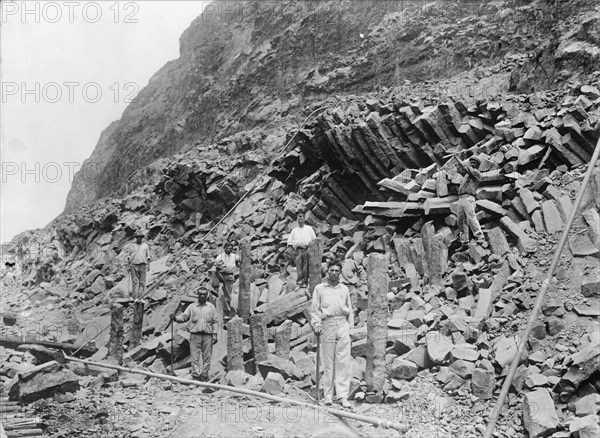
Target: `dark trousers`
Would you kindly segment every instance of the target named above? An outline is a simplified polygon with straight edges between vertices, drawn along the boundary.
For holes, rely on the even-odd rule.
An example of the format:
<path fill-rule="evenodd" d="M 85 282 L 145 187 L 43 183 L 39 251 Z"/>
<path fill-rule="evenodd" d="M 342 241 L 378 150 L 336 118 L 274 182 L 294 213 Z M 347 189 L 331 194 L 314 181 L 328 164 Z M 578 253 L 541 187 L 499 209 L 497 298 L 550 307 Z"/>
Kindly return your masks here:
<path fill-rule="evenodd" d="M 308 253 L 306 248 L 296 248 L 296 259 L 297 279 L 297 283 L 308 283 L 309 275 L 309 260 Z"/>
<path fill-rule="evenodd" d="M 203 378 L 204 380 L 208 380 L 210 366 L 211 362 L 213 345 L 212 338 L 212 334 L 202 333 L 191 333 L 189 342 L 191 355 L 192 376 Z"/>

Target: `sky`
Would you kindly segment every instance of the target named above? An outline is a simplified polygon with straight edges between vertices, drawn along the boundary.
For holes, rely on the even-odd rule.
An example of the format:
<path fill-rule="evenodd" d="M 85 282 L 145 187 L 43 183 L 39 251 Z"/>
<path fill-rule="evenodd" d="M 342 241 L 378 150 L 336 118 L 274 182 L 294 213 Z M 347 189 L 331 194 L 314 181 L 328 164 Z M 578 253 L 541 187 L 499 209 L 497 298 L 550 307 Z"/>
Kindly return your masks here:
<path fill-rule="evenodd" d="M 7 243 L 17 234 L 26 230 L 44 227 L 63 210 L 74 173 L 91 154 L 103 129 L 119 118 L 130 101 L 148 82 L 151 76 L 169 61 L 179 57 L 179 36 L 201 12 L 207 1 L 178 1 L 146 0 L 137 1 L 1 1 L 0 6 L 0 82 L 1 88 L 0 111 L 0 240 Z"/>

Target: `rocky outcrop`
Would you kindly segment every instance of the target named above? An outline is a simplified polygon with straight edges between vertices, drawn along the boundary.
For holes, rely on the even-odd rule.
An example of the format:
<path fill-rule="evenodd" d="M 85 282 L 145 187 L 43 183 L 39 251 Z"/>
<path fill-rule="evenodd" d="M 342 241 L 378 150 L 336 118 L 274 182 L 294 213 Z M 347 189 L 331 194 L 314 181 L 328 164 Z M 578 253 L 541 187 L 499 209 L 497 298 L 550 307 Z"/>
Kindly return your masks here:
<path fill-rule="evenodd" d="M 463 157 L 474 152 L 484 159 L 482 170 L 489 174 L 481 188 L 481 208 L 488 213 L 507 214 L 517 222 L 539 210 L 535 218 L 541 228 L 557 231 L 562 226 L 559 221 L 550 221 L 553 217 L 565 219 L 551 199 L 540 205 L 532 199 L 528 207 L 521 208 L 523 202 L 520 198 L 511 204 L 507 203 L 516 194 L 506 192 L 506 184 L 519 178 L 518 172 L 547 164 L 551 169 L 563 164 L 568 169 L 589 161 L 599 134 L 600 107 L 596 96 L 597 86 L 575 86 L 571 93 L 538 93 L 525 97 L 510 96 L 502 101 L 481 102 L 475 105 L 454 100 L 428 105 L 419 100 L 406 100 L 391 92 L 387 98 L 349 99 L 335 107 L 330 107 L 313 123 L 300 132 L 290 147 L 290 152 L 280 160 L 271 175 L 294 187 L 308 200 L 308 206 L 318 219 L 330 221 L 341 217 L 356 218 L 357 212 L 392 217 L 418 217 L 422 214 L 442 214 L 450 212 L 449 206 L 456 191 L 452 184 L 460 181 L 454 167 L 445 164 L 451 151 L 464 151 Z M 547 185 L 543 174 L 531 178 L 541 180 L 517 183 L 521 188 L 532 184 L 542 192 Z M 384 213 L 383 204 L 376 203 L 386 200 L 385 193 L 390 193 L 392 201 L 404 201 L 388 207 L 395 212 Z M 369 207 L 352 209 L 367 201 L 373 202 Z M 548 221 L 543 222 L 542 211 Z M 527 107 L 532 111 L 522 113 Z"/>
<path fill-rule="evenodd" d="M 444 77 L 478 66 L 494 65 L 494 72 L 509 71 L 522 62 L 521 54 L 547 39 L 550 29 L 540 27 L 539 11 L 544 11 L 544 4 L 525 4 L 517 11 L 498 2 L 411 2 L 347 1 L 342 2 L 276 2 L 272 3 L 240 2 L 231 7 L 218 2 L 207 7 L 205 13 L 193 22 L 180 38 L 180 58 L 169 62 L 154 75 L 126 109 L 121 118 L 104 131 L 95 150 L 76 175 L 65 209 L 70 212 L 110 194 L 124 195 L 145 180 L 146 167 L 161 158 L 198 147 L 205 151 L 213 143 L 238 133 L 256 131 L 262 143 L 271 143 L 271 148 L 280 149 L 287 129 L 303 118 L 304 109 L 321 100 L 325 94 L 344 94 L 371 92 Z"/>

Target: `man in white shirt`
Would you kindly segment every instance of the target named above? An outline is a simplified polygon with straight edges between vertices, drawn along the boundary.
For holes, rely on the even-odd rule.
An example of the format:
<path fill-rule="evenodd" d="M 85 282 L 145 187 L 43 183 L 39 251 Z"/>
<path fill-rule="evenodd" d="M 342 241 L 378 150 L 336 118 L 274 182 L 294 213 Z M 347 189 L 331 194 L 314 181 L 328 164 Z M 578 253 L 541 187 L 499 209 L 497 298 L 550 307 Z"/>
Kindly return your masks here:
<path fill-rule="evenodd" d="M 213 286 L 215 286 L 215 282 L 218 291 L 218 283 L 222 285 L 224 299 L 223 308 L 223 316 L 224 320 L 229 320 L 235 313 L 231 306 L 231 297 L 233 284 L 235 281 L 235 275 L 237 266 L 239 265 L 240 259 L 239 255 L 233 253 L 233 244 L 230 242 L 226 242 L 223 247 L 223 252 L 215 258 L 213 270 Z"/>
<path fill-rule="evenodd" d="M 137 232 L 135 236 L 136 240 L 136 243 L 130 245 L 127 249 L 127 260 L 130 270 L 132 285 L 132 297 L 137 303 L 145 293 L 146 279 L 146 273 L 150 268 L 150 255 L 147 243 L 143 242 L 144 234 L 141 232 Z"/>
<path fill-rule="evenodd" d="M 351 351 L 350 330 L 354 325 L 353 310 L 349 291 L 347 287 L 339 282 L 341 267 L 339 261 L 335 260 L 329 264 L 327 281 L 316 286 L 313 293 L 311 311 L 311 324 L 316 334 L 322 334 L 321 353 L 324 368 L 323 383 L 323 403 L 332 404 L 334 389 L 336 397 L 344 408 L 350 408 L 351 406 L 348 400 L 351 362 Z"/>
<path fill-rule="evenodd" d="M 206 288 L 202 287 L 197 292 L 198 302 L 190 304 L 185 311 L 185 312 L 179 315 L 171 314 L 171 320 L 178 322 L 187 322 L 187 330 L 190 334 L 190 338 L 189 342 L 191 354 L 192 376 L 193 380 L 208 381 L 212 354 L 213 344 L 217 343 L 217 322 L 216 311 L 214 305 L 208 302 L 208 292 Z M 200 357 L 202 360 L 202 367 L 201 364 Z"/>
<path fill-rule="evenodd" d="M 476 215 L 476 193 L 482 178 L 482 174 L 479 168 L 482 161 L 476 156 L 471 156 L 468 161 L 461 161 L 455 155 L 453 156 L 461 169 L 458 171 L 464 175 L 458 190 L 459 199 L 457 204 L 458 208 L 457 214 L 458 218 L 458 227 L 460 234 L 461 248 L 464 249 L 468 247 L 469 241 L 469 230 L 470 228 L 476 240 L 477 244 L 487 247 L 484 235 Z"/>
<path fill-rule="evenodd" d="M 295 250 L 295 257 L 297 273 L 297 282 L 299 286 L 306 286 L 308 282 L 309 268 L 309 260 L 307 250 L 308 244 L 313 240 L 317 238 L 313 229 L 310 225 L 305 224 L 305 218 L 304 213 L 299 213 L 297 217 L 298 227 L 294 228 L 288 238 L 287 245 Z"/>

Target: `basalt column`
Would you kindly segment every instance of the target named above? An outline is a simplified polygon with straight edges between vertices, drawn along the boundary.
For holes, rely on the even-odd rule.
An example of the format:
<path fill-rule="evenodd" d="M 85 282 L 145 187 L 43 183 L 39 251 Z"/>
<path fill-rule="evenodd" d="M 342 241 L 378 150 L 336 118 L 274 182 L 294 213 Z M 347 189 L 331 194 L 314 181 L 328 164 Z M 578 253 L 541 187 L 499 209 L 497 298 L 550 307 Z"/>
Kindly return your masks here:
<path fill-rule="evenodd" d="M 367 315 L 367 358 L 365 378 L 369 391 L 376 391 L 379 396 L 383 397 L 382 393 L 383 385 L 386 379 L 386 362 L 385 358 L 387 337 L 387 319 L 388 305 L 387 301 L 388 285 L 388 256 L 383 254 L 372 254 L 368 256 L 367 269 L 368 300 Z"/>
<path fill-rule="evenodd" d="M 241 242 L 240 261 L 239 289 L 238 308 L 238 314 L 242 319 L 242 320 L 247 322 L 250 314 L 251 300 L 251 276 L 252 272 L 251 259 L 251 244 L 248 242 Z"/>

